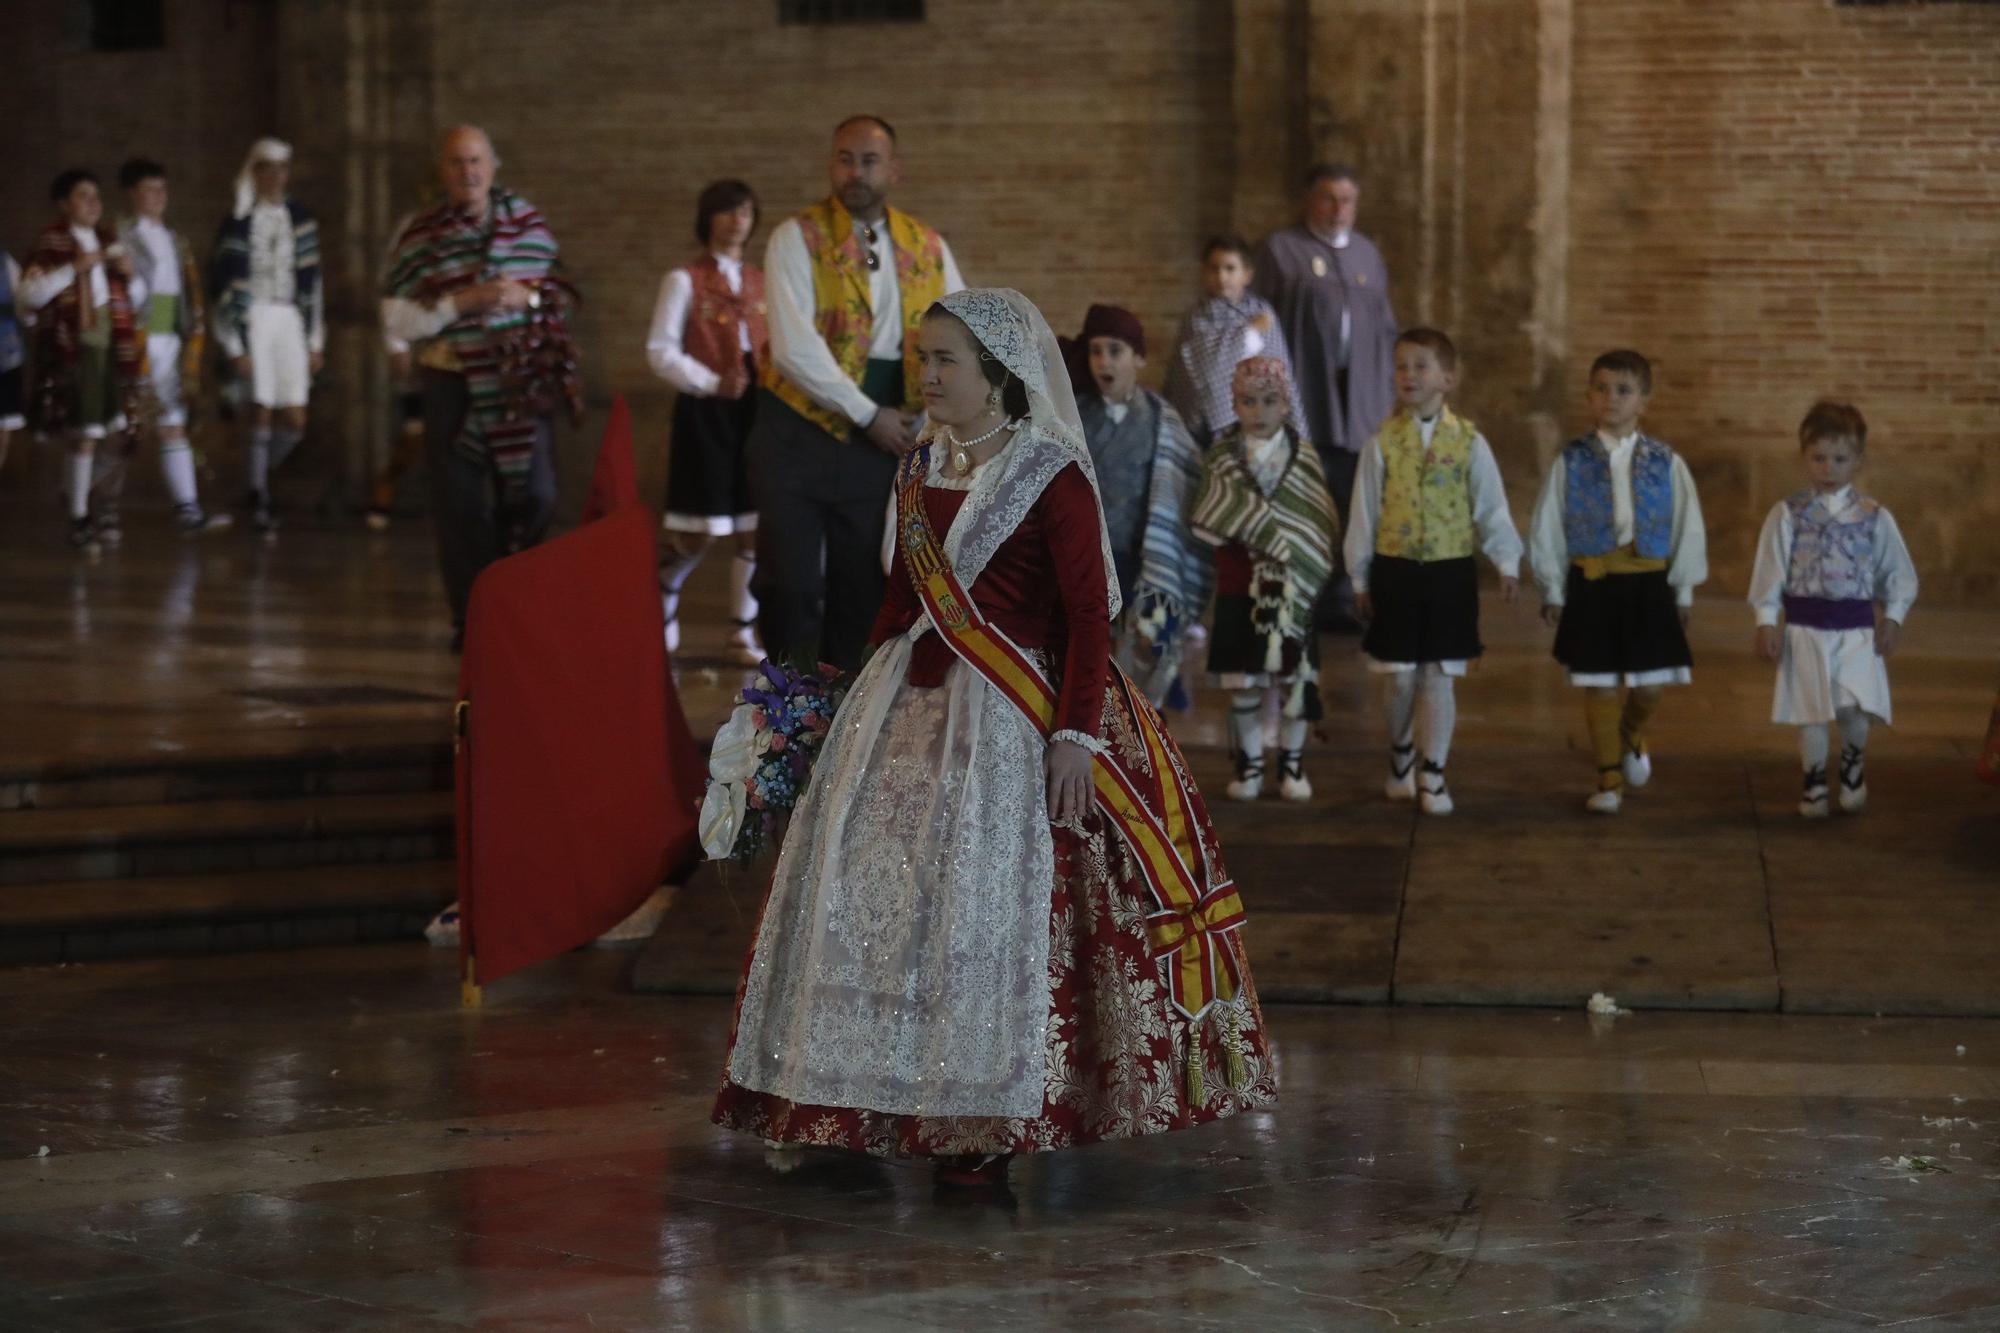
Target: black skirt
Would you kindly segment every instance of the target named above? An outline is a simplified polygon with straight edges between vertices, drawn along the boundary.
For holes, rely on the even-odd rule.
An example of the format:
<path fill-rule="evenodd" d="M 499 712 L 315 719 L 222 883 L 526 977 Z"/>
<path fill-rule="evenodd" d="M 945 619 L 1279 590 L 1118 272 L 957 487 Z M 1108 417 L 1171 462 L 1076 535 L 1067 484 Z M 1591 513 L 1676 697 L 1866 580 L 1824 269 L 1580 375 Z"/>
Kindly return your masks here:
<path fill-rule="evenodd" d="M 1266 662 L 1267 638 L 1253 626 L 1254 599 L 1246 594 L 1219 594 L 1215 600 L 1213 622 L 1210 632 L 1206 668 L 1212 676 L 1270 676 Z M 1317 631 L 1309 630 L 1304 639 L 1300 658 L 1316 681 L 1320 661 Z M 1322 717 L 1322 701 L 1316 684 L 1307 685 L 1303 716 L 1315 722 Z M 1292 672 L 1276 672 L 1274 684 L 1290 680 L 1297 670 L 1295 664 Z"/>
<path fill-rule="evenodd" d="M 1555 658 L 1575 674 L 1632 673 L 1691 667 L 1692 657 L 1675 598 L 1664 570 L 1626 574 L 1612 574 L 1596 580 L 1585 579 L 1581 570 L 1572 565 L 1566 581 L 1566 599 L 1553 648 Z"/>
<path fill-rule="evenodd" d="M 0 373 L 0 423 L 12 418 L 24 417 L 25 400 L 23 367 L 17 366 Z"/>
<path fill-rule="evenodd" d="M 751 391 L 736 399 L 680 394 L 674 409 L 665 509 L 668 519 L 727 520 L 754 513 L 756 506 L 745 447 L 754 416 L 756 395 L 754 372 Z M 754 368 L 746 355 L 746 367 Z"/>
<path fill-rule="evenodd" d="M 1377 555 L 1371 563 L 1367 581 L 1374 614 L 1362 638 L 1362 651 L 1379 662 L 1412 663 L 1472 660 L 1483 652 L 1478 630 L 1478 587 L 1475 561 L 1472 556 L 1428 562 Z"/>

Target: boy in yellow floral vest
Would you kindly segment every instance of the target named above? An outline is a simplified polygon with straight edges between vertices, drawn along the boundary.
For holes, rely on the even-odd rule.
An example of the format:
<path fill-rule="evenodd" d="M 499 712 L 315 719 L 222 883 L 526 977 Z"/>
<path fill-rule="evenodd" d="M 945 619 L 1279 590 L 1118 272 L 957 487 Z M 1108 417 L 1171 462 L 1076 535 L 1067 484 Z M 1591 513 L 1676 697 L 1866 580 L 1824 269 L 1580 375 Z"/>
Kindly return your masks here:
<path fill-rule="evenodd" d="M 1459 380 L 1456 349 L 1446 334 L 1419 327 L 1399 334 L 1392 353 L 1398 406 L 1361 453 L 1344 546 L 1359 615 L 1367 623 L 1362 645 L 1371 669 L 1384 677 L 1391 754 L 1386 793 L 1391 800 L 1417 799 L 1425 814 L 1446 815 L 1453 808 L 1444 773 L 1455 722 L 1454 682 L 1481 653 L 1475 548 L 1499 570 L 1502 600 L 1517 601 L 1522 543 L 1514 527 L 1493 451 L 1474 425 L 1450 411 L 1445 400 Z M 1421 772 L 1418 767 L 1417 712 L 1422 711 Z"/>

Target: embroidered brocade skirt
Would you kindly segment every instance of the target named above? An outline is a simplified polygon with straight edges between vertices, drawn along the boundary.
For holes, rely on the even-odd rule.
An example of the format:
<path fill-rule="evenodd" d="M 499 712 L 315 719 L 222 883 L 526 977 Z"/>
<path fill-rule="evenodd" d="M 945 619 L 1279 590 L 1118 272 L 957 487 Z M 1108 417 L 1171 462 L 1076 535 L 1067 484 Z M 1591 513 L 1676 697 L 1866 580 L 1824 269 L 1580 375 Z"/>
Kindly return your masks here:
<path fill-rule="evenodd" d="M 1156 908 L 1141 873 L 1122 841 L 1094 808 L 1077 831 L 1057 827 L 1046 917 L 1046 1019 L 1038 1074 L 1039 1106 L 1032 1114 L 1005 1115 L 896 1113 L 868 1107 L 812 1104 L 744 1086 L 726 1075 L 712 1115 L 719 1125 L 781 1142 L 846 1148 L 881 1156 L 944 1156 L 972 1153 L 1026 1153 L 1186 1128 L 1275 1103 L 1275 1075 L 1240 930 L 1221 938 L 1243 981 L 1237 997 L 1192 1024 L 1171 1004 L 1162 963 L 1151 955 L 1144 919 Z M 1108 690 L 1101 734 L 1129 768 L 1151 772 L 1145 745 L 1116 686 Z M 1192 804 L 1190 832 L 1207 858 L 1219 858 L 1214 831 L 1197 793 Z M 731 1069 L 757 948 L 753 946 L 731 1031 Z"/>

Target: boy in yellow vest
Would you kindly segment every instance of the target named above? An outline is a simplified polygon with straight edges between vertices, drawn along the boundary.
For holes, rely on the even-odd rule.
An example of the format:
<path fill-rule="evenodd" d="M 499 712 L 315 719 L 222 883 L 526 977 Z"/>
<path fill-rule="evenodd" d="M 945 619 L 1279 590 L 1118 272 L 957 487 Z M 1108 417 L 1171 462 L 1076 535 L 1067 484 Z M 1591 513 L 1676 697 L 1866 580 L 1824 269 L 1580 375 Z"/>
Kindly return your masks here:
<path fill-rule="evenodd" d="M 1444 815 L 1453 808 L 1444 775 L 1455 719 L 1454 681 L 1481 652 L 1475 547 L 1498 569 L 1502 600 L 1516 602 L 1523 546 L 1512 521 L 1494 454 L 1476 428 L 1445 405 L 1458 380 L 1457 351 L 1447 335 L 1433 328 L 1415 328 L 1398 335 L 1392 354 L 1398 406 L 1361 453 L 1344 546 L 1359 615 L 1367 623 L 1362 645 L 1372 670 L 1384 675 L 1391 753 L 1386 793 L 1391 800 L 1417 799 L 1426 814 Z M 1421 774 L 1418 770 L 1416 726 L 1419 697 L 1423 718 Z"/>

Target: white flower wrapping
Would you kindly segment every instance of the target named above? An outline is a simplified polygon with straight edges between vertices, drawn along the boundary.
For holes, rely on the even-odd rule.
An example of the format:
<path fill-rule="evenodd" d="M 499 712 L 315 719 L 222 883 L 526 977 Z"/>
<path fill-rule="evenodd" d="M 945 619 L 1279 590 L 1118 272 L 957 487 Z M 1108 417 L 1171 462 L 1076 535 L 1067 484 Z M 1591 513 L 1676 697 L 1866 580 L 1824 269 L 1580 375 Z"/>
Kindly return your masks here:
<path fill-rule="evenodd" d="M 704 798 L 699 821 L 699 834 L 704 851 L 715 860 L 731 856 L 747 810 L 748 784 L 766 755 L 771 731 L 757 728 L 754 721 L 756 706 L 745 702 L 737 706 L 717 734 L 711 751 L 710 770 L 711 781 Z"/>

